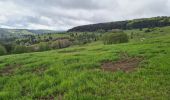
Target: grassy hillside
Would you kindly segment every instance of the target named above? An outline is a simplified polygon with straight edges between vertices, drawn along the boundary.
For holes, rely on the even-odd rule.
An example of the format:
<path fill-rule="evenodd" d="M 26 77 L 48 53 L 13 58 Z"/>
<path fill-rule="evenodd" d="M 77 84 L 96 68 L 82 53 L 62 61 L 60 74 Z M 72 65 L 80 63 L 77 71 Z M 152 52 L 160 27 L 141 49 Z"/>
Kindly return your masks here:
<path fill-rule="evenodd" d="M 32 99 L 50 99 L 79 100 L 84 99 L 93 100 L 100 99 L 104 100 L 113 99 L 161 99 L 168 100 L 170 96 L 170 40 L 169 27 L 163 28 L 156 28 L 149 32 L 144 34 L 145 29 L 141 31 L 137 30 L 127 30 L 126 33 L 130 35 L 132 34 L 139 34 L 134 36 L 129 43 L 110 45 L 104 45 L 100 42 L 96 42 L 88 44 L 81 46 L 75 46 L 68 48 L 62 49 L 43 52 L 31 53 L 15 55 L 3 56 L 0 57 L 0 99 L 2 100 L 17 99 L 15 100 L 23 99 L 21 100 Z M 102 65 L 107 62 L 120 63 L 122 59 L 128 60 L 129 59 L 133 59 L 136 58 L 141 58 L 139 65 L 130 71 L 123 70 L 109 71 L 102 69 Z M 146 36 L 144 40 L 140 38 Z"/>

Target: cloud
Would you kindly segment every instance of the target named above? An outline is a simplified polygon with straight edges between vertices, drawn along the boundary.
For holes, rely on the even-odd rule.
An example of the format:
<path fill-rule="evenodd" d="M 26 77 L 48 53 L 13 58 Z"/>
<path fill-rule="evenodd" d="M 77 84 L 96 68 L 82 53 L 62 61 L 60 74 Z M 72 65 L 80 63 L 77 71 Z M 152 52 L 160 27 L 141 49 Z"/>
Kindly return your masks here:
<path fill-rule="evenodd" d="M 75 26 L 96 23 L 114 21 L 131 19 L 136 18 L 148 17 L 161 16 L 169 16 L 170 14 L 169 9 L 170 11 L 170 0 L 1 0 L 0 3 L 0 27 L 17 28 L 39 29 L 65 30 L 71 28 Z"/>

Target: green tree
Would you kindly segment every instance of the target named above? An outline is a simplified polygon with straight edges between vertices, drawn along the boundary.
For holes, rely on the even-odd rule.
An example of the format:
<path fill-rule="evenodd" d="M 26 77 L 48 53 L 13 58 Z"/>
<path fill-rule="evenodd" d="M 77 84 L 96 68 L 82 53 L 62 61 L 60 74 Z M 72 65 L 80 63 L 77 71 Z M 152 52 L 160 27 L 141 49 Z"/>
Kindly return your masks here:
<path fill-rule="evenodd" d="M 59 41 L 55 41 L 51 43 L 51 48 L 54 49 L 59 49 L 60 47 Z"/>
<path fill-rule="evenodd" d="M 38 44 L 39 47 L 39 51 L 43 51 L 50 50 L 51 49 L 48 43 L 46 42 L 42 42 Z"/>
<path fill-rule="evenodd" d="M 4 48 L 1 44 L 0 47 L 0 55 L 3 55 L 7 53 L 6 48 L 5 50 L 5 46 Z"/>
<path fill-rule="evenodd" d="M 26 46 L 16 45 L 14 48 L 13 53 L 18 53 L 16 54 L 23 53 L 27 53 L 28 51 L 27 47 Z"/>
<path fill-rule="evenodd" d="M 103 35 L 102 39 L 105 45 L 106 44 L 111 44 L 124 43 L 128 42 L 128 38 L 127 34 L 126 34 L 122 32 L 118 32 L 116 33 L 107 33 Z"/>

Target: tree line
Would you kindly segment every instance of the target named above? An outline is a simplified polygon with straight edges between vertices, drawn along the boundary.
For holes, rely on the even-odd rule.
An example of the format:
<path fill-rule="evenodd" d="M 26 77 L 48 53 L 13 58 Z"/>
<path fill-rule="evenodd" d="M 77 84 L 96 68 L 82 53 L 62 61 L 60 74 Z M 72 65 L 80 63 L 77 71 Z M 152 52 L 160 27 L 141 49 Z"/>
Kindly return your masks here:
<path fill-rule="evenodd" d="M 25 35 L 19 38 L 4 39 L 0 39 L 0 55 L 11 54 L 27 53 L 31 52 L 35 52 L 51 50 L 64 48 L 68 47 L 72 45 L 81 45 L 96 41 L 101 37 L 100 33 L 96 33 L 85 32 L 81 33 L 68 33 L 58 34 L 60 36 L 55 37 L 57 34 L 53 34 L 35 35 Z"/>
<path fill-rule="evenodd" d="M 165 17 L 157 17 L 149 18 L 137 19 L 125 21 L 120 21 L 114 22 L 104 23 L 94 24 L 81 26 L 75 27 L 67 31 L 70 32 L 92 32 L 100 30 L 107 31 L 114 29 L 120 29 L 124 30 L 129 29 L 135 29 L 150 28 L 157 27 L 170 26 L 170 17 L 169 17 L 163 16 Z"/>

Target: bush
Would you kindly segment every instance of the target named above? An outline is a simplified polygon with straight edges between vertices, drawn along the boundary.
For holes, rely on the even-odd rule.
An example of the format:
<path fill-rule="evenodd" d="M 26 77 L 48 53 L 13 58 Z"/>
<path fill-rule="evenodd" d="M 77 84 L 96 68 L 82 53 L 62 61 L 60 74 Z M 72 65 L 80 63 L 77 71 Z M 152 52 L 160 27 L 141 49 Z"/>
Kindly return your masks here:
<path fill-rule="evenodd" d="M 51 49 L 49 45 L 50 44 L 46 42 L 42 42 L 38 44 L 39 50 L 40 51 L 46 51 Z"/>
<path fill-rule="evenodd" d="M 18 53 L 16 54 L 23 53 L 27 53 L 28 52 L 28 48 L 25 46 L 16 45 L 14 48 L 13 53 Z"/>
<path fill-rule="evenodd" d="M 54 42 L 52 42 L 51 47 L 54 49 L 58 49 L 68 47 L 72 44 L 71 43 L 68 39 L 61 39 L 63 40 L 58 40 Z"/>
<path fill-rule="evenodd" d="M 69 40 L 65 39 L 63 40 L 59 40 L 60 48 L 65 48 L 70 46 L 71 44 L 71 42 Z"/>
<path fill-rule="evenodd" d="M 5 48 L 7 53 L 11 53 L 13 49 L 13 46 L 15 46 L 11 43 L 5 43 L 7 44 L 3 44 L 4 48 Z"/>
<path fill-rule="evenodd" d="M 118 33 L 114 32 L 116 33 L 107 33 L 103 35 L 102 39 L 105 45 L 106 44 L 111 44 L 124 43 L 128 42 L 128 38 L 127 34 L 126 34 L 122 32 L 116 32 Z"/>
<path fill-rule="evenodd" d="M 51 43 L 51 48 L 55 49 L 59 49 L 60 48 L 59 43 L 59 41 L 55 41 Z"/>
<path fill-rule="evenodd" d="M 3 55 L 7 53 L 6 48 L 5 50 L 5 46 L 4 48 L 1 44 L 0 47 L 0 55 Z"/>

